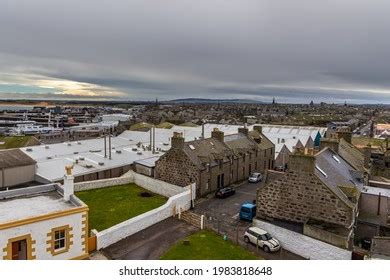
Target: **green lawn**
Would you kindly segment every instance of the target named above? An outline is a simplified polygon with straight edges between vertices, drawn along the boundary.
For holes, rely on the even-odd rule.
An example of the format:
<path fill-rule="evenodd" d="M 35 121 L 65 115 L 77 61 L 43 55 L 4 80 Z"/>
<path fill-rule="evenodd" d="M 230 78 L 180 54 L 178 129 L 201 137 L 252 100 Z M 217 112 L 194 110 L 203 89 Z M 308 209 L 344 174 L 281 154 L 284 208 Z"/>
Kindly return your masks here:
<path fill-rule="evenodd" d="M 184 245 L 182 240 L 168 250 L 161 258 L 163 260 L 249 260 L 260 259 L 259 257 L 239 246 L 234 244 L 230 240 L 225 241 L 221 236 L 209 231 L 201 231 L 192 235 L 185 239 L 190 241 L 190 245 Z"/>
<path fill-rule="evenodd" d="M 79 198 L 89 206 L 89 225 L 90 229 L 94 229 L 101 231 L 126 220 L 156 208 L 166 203 L 167 198 L 157 194 L 154 194 L 150 197 L 141 197 L 140 194 L 148 191 L 134 184 L 129 184 L 127 185 L 117 186 L 78 192 L 76 194 Z"/>
<path fill-rule="evenodd" d="M 30 136 L 0 136 L 0 142 L 4 142 L 4 144 L 0 145 L 0 149 L 4 149 L 19 148 L 27 146 L 32 142 L 32 137 Z"/>

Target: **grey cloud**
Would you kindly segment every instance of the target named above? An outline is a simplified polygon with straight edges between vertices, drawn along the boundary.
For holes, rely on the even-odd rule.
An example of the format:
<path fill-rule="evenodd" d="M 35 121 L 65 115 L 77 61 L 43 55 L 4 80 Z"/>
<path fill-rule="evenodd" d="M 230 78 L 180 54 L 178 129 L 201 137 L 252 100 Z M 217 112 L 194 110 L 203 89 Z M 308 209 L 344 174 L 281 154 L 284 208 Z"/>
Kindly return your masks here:
<path fill-rule="evenodd" d="M 386 102 L 390 102 L 390 39 L 387 34 L 390 29 L 390 19 L 387 14 L 390 9 L 390 2 L 386 0 L 332 0 L 324 1 L 302 0 L 291 1 L 279 0 L 175 0 L 163 1 L 145 0 L 85 1 L 19 0 L 1 0 L 0 5 L 0 72 L 10 72 L 40 75 L 94 84 L 127 93 L 130 99 L 149 99 L 157 96 L 161 99 L 180 97 L 205 97 L 224 98 L 233 94 L 250 95 L 259 99 L 274 95 L 286 100 L 300 100 L 330 97 L 339 100 L 341 95 L 349 99 Z M 226 84 L 240 85 L 238 89 L 220 87 Z M 323 91 L 324 87 L 337 89 L 333 91 Z M 382 90 L 385 94 L 375 92 L 370 89 Z M 275 86 L 271 91 L 269 85 Z"/>

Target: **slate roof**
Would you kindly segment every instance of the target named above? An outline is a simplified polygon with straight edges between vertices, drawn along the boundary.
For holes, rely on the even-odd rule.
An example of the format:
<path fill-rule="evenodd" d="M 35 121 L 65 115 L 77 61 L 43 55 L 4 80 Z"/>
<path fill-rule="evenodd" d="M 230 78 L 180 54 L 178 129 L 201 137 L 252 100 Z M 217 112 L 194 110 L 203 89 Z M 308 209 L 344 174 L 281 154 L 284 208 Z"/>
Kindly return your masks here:
<path fill-rule="evenodd" d="M 6 150 L 0 151 L 0 169 L 7 168 L 19 167 L 23 166 L 34 165 L 36 164 L 36 161 L 34 160 L 19 149 L 10 149 Z"/>
<path fill-rule="evenodd" d="M 258 148 L 257 143 L 252 140 L 247 136 L 245 134 L 237 133 L 239 134 L 234 134 L 226 136 L 225 135 L 224 141 L 227 146 L 232 150 L 235 155 L 239 155 L 241 153 L 247 153 L 256 151 Z"/>
<path fill-rule="evenodd" d="M 267 149 L 274 148 L 275 146 L 270 139 L 263 134 L 258 132 L 259 131 L 253 130 L 251 131 L 249 131 L 248 136 L 255 141 L 256 138 L 260 138 L 261 140 L 261 142 L 256 145 L 258 145 L 260 149 Z"/>
<path fill-rule="evenodd" d="M 233 155 L 233 152 L 223 143 L 213 138 L 204 139 L 196 140 L 184 143 L 183 152 L 189 157 L 192 162 L 200 168 L 204 167 L 204 164 L 208 163 L 212 166 L 219 164 L 221 160 L 224 162 L 230 159 L 228 157 Z"/>
<path fill-rule="evenodd" d="M 365 170 L 364 165 L 364 154 L 358 149 L 353 145 L 349 143 L 343 139 L 340 139 L 339 144 L 338 150 L 338 154 L 351 165 L 356 169 L 360 171 L 364 171 Z"/>
<path fill-rule="evenodd" d="M 316 176 L 326 185 L 341 199 L 348 205 L 352 207 L 355 205 L 349 200 L 347 196 L 339 186 L 352 187 L 356 187 L 360 192 L 363 188 L 363 183 L 355 176 L 356 170 L 343 159 L 339 155 L 329 148 L 325 148 L 320 152 L 315 155 L 315 162 L 316 166 L 315 171 Z M 324 176 L 323 172 L 326 174 Z"/>

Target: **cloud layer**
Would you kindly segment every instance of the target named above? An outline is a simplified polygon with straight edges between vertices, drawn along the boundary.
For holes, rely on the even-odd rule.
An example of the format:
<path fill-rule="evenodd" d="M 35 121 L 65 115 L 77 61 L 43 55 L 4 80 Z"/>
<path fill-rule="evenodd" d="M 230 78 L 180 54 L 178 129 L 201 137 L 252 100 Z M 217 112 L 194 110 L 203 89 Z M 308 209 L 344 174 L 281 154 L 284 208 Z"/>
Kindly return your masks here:
<path fill-rule="evenodd" d="M 164 1 L 146 0 L 84 1 L 22 0 L 1 0 L 0 8 L 0 96 L 14 97 L 26 94 L 21 86 L 35 88 L 37 98 L 44 95 L 56 98 L 61 94 L 72 97 L 140 100 L 167 99 L 189 97 L 228 98 L 249 98 L 267 101 L 276 96 L 280 101 L 293 102 L 325 101 L 330 102 L 342 102 L 346 100 L 358 102 L 390 103 L 390 39 L 388 35 L 390 2 L 385 0 L 332 0 L 324 1 L 302 0 L 291 1 L 279 0 L 170 0 Z"/>

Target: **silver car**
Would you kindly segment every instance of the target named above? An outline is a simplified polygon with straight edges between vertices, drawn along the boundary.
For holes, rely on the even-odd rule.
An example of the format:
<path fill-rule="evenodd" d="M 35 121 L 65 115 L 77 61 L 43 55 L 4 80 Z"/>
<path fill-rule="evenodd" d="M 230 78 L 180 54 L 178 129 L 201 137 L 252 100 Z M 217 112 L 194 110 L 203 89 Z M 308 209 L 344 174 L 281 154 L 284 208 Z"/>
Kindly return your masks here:
<path fill-rule="evenodd" d="M 249 176 L 248 181 L 248 182 L 253 183 L 257 183 L 262 181 L 262 177 L 263 178 L 261 173 L 253 173 Z"/>

